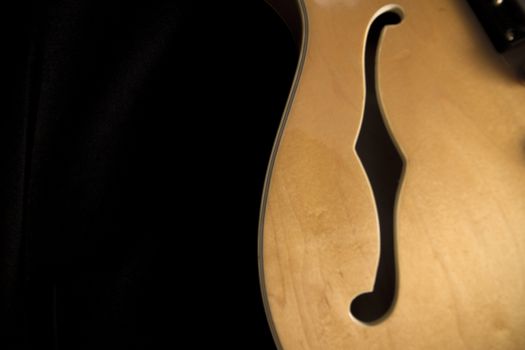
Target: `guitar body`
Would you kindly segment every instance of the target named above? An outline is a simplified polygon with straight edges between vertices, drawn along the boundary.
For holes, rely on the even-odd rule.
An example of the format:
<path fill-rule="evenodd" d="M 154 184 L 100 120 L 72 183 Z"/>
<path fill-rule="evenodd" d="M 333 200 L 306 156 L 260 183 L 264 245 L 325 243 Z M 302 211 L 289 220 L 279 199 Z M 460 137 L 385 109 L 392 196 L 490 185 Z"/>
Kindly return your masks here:
<path fill-rule="evenodd" d="M 262 288 L 269 321 L 277 344 L 284 350 L 307 349 L 331 350 L 342 349 L 525 349 L 525 85 L 516 78 L 493 47 L 466 1 L 450 0 L 399 0 L 395 4 L 382 0 L 305 0 L 299 3 L 303 18 L 303 43 L 299 67 L 277 140 L 268 174 L 261 215 L 259 256 Z M 375 18 L 390 10 L 402 16 L 402 21 L 383 30 L 377 49 L 375 87 L 384 124 L 403 164 L 398 178 L 393 213 L 393 249 L 395 253 L 395 276 L 394 299 L 384 316 L 373 322 L 361 322 L 351 311 L 351 303 L 361 294 L 372 291 L 376 282 L 382 237 L 378 205 L 362 155 L 355 151 L 363 122 L 366 99 L 365 52 L 368 31 Z"/>

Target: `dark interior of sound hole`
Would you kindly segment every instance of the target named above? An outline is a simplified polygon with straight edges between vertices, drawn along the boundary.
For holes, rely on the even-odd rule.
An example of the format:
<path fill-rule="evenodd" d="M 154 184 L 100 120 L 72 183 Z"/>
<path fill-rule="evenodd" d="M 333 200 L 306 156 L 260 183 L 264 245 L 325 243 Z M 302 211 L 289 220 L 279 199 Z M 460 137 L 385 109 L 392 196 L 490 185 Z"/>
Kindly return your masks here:
<path fill-rule="evenodd" d="M 388 315 L 394 304 L 397 286 L 394 232 L 394 218 L 396 197 L 403 168 L 403 161 L 386 126 L 379 106 L 376 88 L 376 56 L 382 30 L 385 26 L 400 23 L 401 19 L 399 14 L 391 10 L 382 14 L 374 20 L 369 30 L 366 44 L 365 57 L 366 97 L 362 126 L 356 144 L 356 150 L 368 178 L 373 191 L 379 224 L 380 236 L 380 254 L 373 291 L 362 293 L 353 300 L 350 306 L 350 312 L 356 319 L 368 324 L 378 323 Z M 377 239 L 371 235 L 370 239 Z"/>

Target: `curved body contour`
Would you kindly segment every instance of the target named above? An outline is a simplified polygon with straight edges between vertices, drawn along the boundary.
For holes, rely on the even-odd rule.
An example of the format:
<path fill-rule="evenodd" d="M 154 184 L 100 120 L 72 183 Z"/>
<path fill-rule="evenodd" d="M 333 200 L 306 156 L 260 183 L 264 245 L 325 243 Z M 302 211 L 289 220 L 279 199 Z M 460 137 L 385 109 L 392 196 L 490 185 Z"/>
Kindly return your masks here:
<path fill-rule="evenodd" d="M 283 349 L 525 349 L 525 105 L 525 86 L 513 77 L 493 48 L 466 2 L 457 0 L 400 0 L 394 3 L 382 0 L 304 0 L 301 4 L 305 32 L 299 67 L 269 168 L 261 215 L 259 249 L 261 280 L 267 313 L 278 346 Z M 403 22 L 384 30 L 379 48 L 377 71 L 377 88 L 384 117 L 406 164 L 395 212 L 395 244 L 397 260 L 397 299 L 389 315 L 378 324 L 364 325 L 350 315 L 349 305 L 356 296 L 373 288 L 379 252 L 378 220 L 371 188 L 355 150 L 355 144 L 363 116 L 364 94 L 363 52 L 368 28 L 373 19 L 394 5 L 403 12 Z"/>

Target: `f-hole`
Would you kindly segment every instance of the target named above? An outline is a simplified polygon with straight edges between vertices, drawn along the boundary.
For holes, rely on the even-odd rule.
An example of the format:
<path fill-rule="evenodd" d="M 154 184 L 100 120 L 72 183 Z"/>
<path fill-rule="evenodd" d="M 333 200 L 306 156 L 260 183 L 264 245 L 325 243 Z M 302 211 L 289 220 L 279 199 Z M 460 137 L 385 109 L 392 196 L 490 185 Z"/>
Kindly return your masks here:
<path fill-rule="evenodd" d="M 393 307 L 397 290 L 396 262 L 394 242 L 395 208 L 396 199 L 400 180 L 403 169 L 403 160 L 385 123 L 378 100 L 376 75 L 377 53 L 382 31 L 385 26 L 401 23 L 400 10 L 396 8 L 387 11 L 376 17 L 370 26 L 367 37 L 365 52 L 365 66 L 366 98 L 363 119 L 355 148 L 372 188 L 375 201 L 380 233 L 380 253 L 374 286 L 372 291 L 363 293 L 354 298 L 350 305 L 350 311 L 353 317 L 366 324 L 374 324 L 379 322 L 387 316 Z"/>

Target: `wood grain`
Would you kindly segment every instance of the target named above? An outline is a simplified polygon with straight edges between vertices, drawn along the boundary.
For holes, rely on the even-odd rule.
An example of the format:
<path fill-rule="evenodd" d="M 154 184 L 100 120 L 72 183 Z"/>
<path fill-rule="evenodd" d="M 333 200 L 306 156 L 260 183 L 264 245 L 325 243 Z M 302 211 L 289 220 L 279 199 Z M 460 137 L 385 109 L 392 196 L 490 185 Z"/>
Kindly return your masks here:
<path fill-rule="evenodd" d="M 368 27 L 372 19 L 393 4 L 382 0 L 305 0 L 303 6 L 307 23 L 300 68 L 274 153 L 268 176 L 263 203 L 260 236 L 261 277 L 269 319 L 279 346 L 286 349 L 525 349 L 525 107 L 525 85 L 516 80 L 492 47 L 466 2 L 455 0 L 400 0 L 395 4 L 405 14 L 401 24 L 387 28 L 381 41 L 378 68 L 378 88 L 386 121 L 407 163 L 396 211 L 396 247 L 398 262 L 398 296 L 393 311 L 384 321 L 372 326 L 362 324 L 350 316 L 349 307 L 352 298 L 373 287 L 378 257 L 378 225 L 371 188 L 354 148 L 362 116 L 364 101 L 363 52 Z"/>

